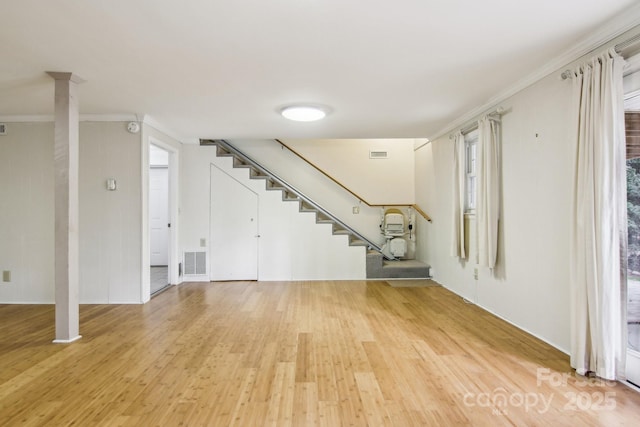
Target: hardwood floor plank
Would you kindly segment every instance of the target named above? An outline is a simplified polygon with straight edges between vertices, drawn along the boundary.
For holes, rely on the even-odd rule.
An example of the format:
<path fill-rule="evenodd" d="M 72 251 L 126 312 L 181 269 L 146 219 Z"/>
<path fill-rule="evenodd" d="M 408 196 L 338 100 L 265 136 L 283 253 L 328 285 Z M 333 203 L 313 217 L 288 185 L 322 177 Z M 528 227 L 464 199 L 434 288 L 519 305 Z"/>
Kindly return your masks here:
<path fill-rule="evenodd" d="M 189 283 L 168 289 L 144 305 L 81 305 L 81 341 L 67 345 L 53 345 L 53 307 L 0 305 L 0 425 L 62 426 L 72 425 L 136 426 L 143 425 L 267 425 L 271 426 L 460 425 L 640 425 L 640 394 L 619 383 L 611 383 L 575 376 L 566 355 L 440 287 L 393 288 L 383 281 L 326 281 L 318 282 L 249 282 Z"/>
<path fill-rule="evenodd" d="M 332 350 L 329 344 L 330 339 L 323 334 L 321 342 L 315 345 L 315 354 L 316 380 L 318 387 L 318 398 L 320 401 L 331 402 L 336 402 L 338 399 L 338 393 L 333 366 L 332 355 Z"/>
<path fill-rule="evenodd" d="M 292 425 L 297 426 L 316 426 L 319 424 L 318 413 L 318 401 L 317 384 L 313 382 L 295 382 L 294 399 L 294 409 L 292 419 Z"/>
<path fill-rule="evenodd" d="M 385 410 L 384 398 L 380 390 L 378 383 L 374 374 L 370 372 L 355 372 L 354 374 L 360 398 L 363 404 L 364 411 L 366 420 L 369 425 L 378 426 L 385 426 L 391 424 L 389 417 Z"/>
<path fill-rule="evenodd" d="M 399 394 L 399 389 L 396 383 L 394 374 L 384 357 L 383 353 L 379 346 L 378 342 L 364 342 L 363 346 L 373 373 L 374 374 L 381 392 L 385 400 L 394 400 Z"/>
<path fill-rule="evenodd" d="M 304 383 L 309 382 L 315 382 L 316 380 L 314 351 L 313 344 L 313 333 L 298 333 L 298 340 L 296 364 L 296 382 Z"/>
<path fill-rule="evenodd" d="M 322 427 L 330 427 L 339 426 L 343 424 L 340 416 L 339 406 L 337 402 L 333 401 L 319 400 L 318 405 L 318 411 L 319 425 Z"/>

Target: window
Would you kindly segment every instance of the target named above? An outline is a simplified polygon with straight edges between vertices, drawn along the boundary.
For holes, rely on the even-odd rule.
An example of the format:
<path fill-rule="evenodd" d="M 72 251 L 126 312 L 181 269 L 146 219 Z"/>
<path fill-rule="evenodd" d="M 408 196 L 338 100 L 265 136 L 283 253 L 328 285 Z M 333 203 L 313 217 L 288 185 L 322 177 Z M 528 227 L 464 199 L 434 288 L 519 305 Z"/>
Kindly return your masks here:
<path fill-rule="evenodd" d="M 466 152 L 465 161 L 465 172 L 466 176 L 465 189 L 465 213 L 474 214 L 476 207 L 476 185 L 477 155 L 477 150 L 478 132 L 477 130 L 465 135 L 465 148 Z"/>

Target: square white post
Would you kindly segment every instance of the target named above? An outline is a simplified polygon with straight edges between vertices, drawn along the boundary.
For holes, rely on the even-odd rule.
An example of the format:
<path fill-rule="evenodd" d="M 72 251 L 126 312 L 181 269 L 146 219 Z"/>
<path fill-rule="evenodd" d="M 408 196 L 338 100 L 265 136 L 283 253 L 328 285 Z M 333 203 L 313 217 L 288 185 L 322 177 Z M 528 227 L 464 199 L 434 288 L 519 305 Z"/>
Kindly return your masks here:
<path fill-rule="evenodd" d="M 77 84 L 84 81 L 71 73 L 63 72 L 47 72 L 55 81 L 55 131 L 54 154 L 55 189 L 55 336 L 54 343 L 69 343 L 81 338 L 79 334 L 79 289 L 78 207 L 79 133 L 79 114 L 77 92 Z"/>

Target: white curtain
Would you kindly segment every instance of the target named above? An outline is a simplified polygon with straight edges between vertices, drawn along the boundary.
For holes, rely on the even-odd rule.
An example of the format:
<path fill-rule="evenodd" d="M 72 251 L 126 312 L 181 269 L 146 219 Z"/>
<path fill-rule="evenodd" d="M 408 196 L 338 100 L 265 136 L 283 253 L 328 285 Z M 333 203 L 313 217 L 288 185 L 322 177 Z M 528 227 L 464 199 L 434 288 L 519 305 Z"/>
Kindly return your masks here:
<path fill-rule="evenodd" d="M 454 141 L 453 148 L 454 152 L 452 206 L 453 219 L 452 226 L 451 255 L 465 260 L 467 256 L 465 249 L 465 238 L 464 221 L 465 199 L 466 163 L 465 156 L 466 148 L 463 134 L 459 131 L 454 137 Z"/>
<path fill-rule="evenodd" d="M 626 179 L 624 113 L 622 80 L 624 60 L 612 49 L 578 68 L 574 73 L 573 88 L 574 97 L 575 163 L 575 181 L 573 191 L 573 219 L 571 249 L 572 330 L 571 365 L 580 375 L 593 372 L 598 376 L 610 380 L 623 378 L 626 349 L 626 310 L 621 297 L 622 291 L 620 247 L 626 236 L 621 236 L 621 232 L 626 229 Z"/>
<path fill-rule="evenodd" d="M 477 187 L 477 211 L 478 259 L 479 265 L 493 269 L 496 265 L 498 245 L 498 230 L 500 199 L 500 170 L 499 147 L 499 123 L 495 118 L 485 117 L 478 122 L 479 134 L 478 142 Z"/>

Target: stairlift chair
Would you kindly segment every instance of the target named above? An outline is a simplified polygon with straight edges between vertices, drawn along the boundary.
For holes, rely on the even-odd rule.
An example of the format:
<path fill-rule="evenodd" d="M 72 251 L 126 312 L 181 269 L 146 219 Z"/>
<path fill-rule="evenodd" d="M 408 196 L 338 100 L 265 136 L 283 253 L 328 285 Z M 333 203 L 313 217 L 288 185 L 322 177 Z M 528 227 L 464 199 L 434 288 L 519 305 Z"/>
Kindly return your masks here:
<path fill-rule="evenodd" d="M 397 258 L 404 257 L 407 251 L 407 242 L 403 237 L 405 234 L 405 218 L 403 213 L 398 209 L 387 209 L 384 213 L 381 229 L 386 241 L 382 248 L 382 252 L 392 258 Z"/>

